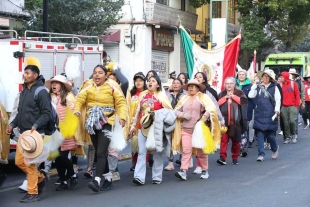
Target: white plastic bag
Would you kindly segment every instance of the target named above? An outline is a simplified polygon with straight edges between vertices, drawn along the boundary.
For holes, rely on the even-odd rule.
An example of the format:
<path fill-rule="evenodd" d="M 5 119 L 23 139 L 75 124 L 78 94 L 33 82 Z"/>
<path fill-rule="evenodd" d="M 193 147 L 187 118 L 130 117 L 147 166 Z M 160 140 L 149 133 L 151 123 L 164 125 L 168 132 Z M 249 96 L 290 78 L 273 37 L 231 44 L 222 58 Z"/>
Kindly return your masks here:
<path fill-rule="evenodd" d="M 149 150 L 154 150 L 156 148 L 155 137 L 154 125 L 153 123 L 150 127 L 147 138 L 146 143 L 146 148 Z"/>
<path fill-rule="evenodd" d="M 118 152 L 124 150 L 127 144 L 124 137 L 124 134 L 122 126 L 120 125 L 118 116 L 116 114 L 115 119 L 115 124 L 111 131 L 105 130 L 104 131 L 110 139 L 111 140 L 110 143 L 109 148 L 110 150 L 114 150 Z"/>

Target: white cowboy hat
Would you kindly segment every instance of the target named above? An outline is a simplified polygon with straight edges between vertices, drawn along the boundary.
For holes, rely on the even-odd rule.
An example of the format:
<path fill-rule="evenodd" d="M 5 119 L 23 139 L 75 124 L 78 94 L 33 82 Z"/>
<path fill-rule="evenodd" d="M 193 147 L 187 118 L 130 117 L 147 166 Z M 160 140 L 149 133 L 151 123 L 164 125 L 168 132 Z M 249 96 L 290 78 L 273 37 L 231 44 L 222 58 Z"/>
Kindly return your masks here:
<path fill-rule="evenodd" d="M 205 90 L 206 88 L 206 86 L 202 84 L 201 84 L 195 79 L 191 79 L 193 80 L 189 80 L 187 84 L 180 86 L 183 88 L 181 89 L 188 90 L 188 86 L 190 85 L 194 85 L 198 86 L 200 90 Z"/>
<path fill-rule="evenodd" d="M 44 145 L 42 136 L 36 131 L 31 132 L 31 130 L 28 130 L 21 134 L 20 136 L 17 144 L 18 148 L 23 156 L 30 159 L 38 157 L 43 151 L 43 149 Z"/>
<path fill-rule="evenodd" d="M 296 70 L 295 68 L 290 68 L 289 71 L 289 73 L 294 75 L 299 76 L 299 75 Z"/>
<path fill-rule="evenodd" d="M 275 75 L 274 71 L 270 69 L 267 69 L 263 71 L 262 76 L 264 73 L 267 74 L 274 82 L 275 80 Z"/>
<path fill-rule="evenodd" d="M 308 78 L 310 78 L 310 73 L 307 74 L 307 75 L 302 78 L 305 80 Z"/>
<path fill-rule="evenodd" d="M 68 81 L 66 77 L 62 75 L 57 75 L 51 79 L 46 81 L 45 84 L 45 85 L 50 91 L 52 82 L 58 82 L 63 83 L 67 91 L 71 91 L 72 90 L 72 86 L 71 85 Z"/>

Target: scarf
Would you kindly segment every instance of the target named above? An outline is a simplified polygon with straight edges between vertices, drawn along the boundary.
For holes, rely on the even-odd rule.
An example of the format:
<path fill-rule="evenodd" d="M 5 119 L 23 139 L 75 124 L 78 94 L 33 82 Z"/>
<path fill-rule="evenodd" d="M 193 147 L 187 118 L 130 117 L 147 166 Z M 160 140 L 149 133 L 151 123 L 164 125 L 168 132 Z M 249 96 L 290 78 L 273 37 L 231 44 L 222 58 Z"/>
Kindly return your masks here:
<path fill-rule="evenodd" d="M 244 93 L 240 90 L 236 88 L 235 89 L 233 93 L 233 94 L 239 97 L 240 99 L 240 105 L 233 100 L 231 99 L 231 103 L 229 103 L 230 101 L 226 100 L 220 107 L 220 109 L 225 120 L 225 123 L 228 128 L 227 134 L 233 139 L 237 141 L 241 141 L 241 134 L 243 134 L 247 129 L 247 105 L 248 101 Z M 227 95 L 227 91 L 225 90 L 219 94 L 219 100 Z"/>

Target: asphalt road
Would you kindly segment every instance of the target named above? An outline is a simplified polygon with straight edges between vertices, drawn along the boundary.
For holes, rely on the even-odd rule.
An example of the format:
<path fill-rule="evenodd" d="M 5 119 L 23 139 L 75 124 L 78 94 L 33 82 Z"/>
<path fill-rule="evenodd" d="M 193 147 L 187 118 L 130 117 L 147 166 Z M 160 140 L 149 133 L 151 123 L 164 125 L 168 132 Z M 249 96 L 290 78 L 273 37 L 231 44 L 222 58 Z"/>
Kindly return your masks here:
<path fill-rule="evenodd" d="M 114 182 L 114 188 L 110 191 L 106 192 L 94 193 L 86 187 L 87 183 L 91 180 L 85 178 L 80 173 L 79 187 L 75 190 L 70 190 L 63 192 L 55 192 L 54 177 L 50 182 L 47 188 L 41 197 L 42 201 L 30 204 L 25 204 L 19 203 L 19 199 L 25 195 L 15 187 L 6 187 L 0 189 L 0 207 L 16 207 L 28 205 L 35 207 L 39 206 L 50 207 L 74 206 L 109 207 L 181 207 L 185 206 L 204 207 L 212 206 L 217 207 L 233 207 L 237 206 L 258 207 L 310 207 L 310 179 L 309 175 L 310 169 L 310 131 L 299 129 L 298 143 L 286 145 L 282 144 L 282 136 L 278 136 L 280 151 L 278 160 L 271 160 L 271 151 L 266 149 L 266 154 L 265 161 L 261 163 L 256 161 L 257 155 L 257 147 L 250 149 L 248 157 L 244 158 L 239 157 L 239 166 L 232 165 L 229 158 L 226 166 L 220 166 L 215 162 L 218 158 L 218 153 L 209 156 L 209 171 L 210 177 L 206 180 L 200 180 L 198 175 L 191 174 L 194 168 L 189 171 L 187 181 L 180 181 L 174 176 L 174 172 L 164 172 L 164 178 L 162 184 L 158 185 L 151 184 L 151 168 L 147 167 L 147 177 L 145 186 L 136 186 L 132 184 L 133 172 L 128 171 L 131 165 L 131 161 L 125 161 L 120 163 L 121 181 Z"/>

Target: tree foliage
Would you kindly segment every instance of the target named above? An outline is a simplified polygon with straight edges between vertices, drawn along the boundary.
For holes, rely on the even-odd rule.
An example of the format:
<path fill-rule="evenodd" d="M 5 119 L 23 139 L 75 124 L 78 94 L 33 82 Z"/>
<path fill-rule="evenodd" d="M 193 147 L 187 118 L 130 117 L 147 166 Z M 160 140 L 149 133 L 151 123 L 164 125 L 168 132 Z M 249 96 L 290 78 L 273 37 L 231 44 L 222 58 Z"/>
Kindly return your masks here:
<path fill-rule="evenodd" d="M 210 0 L 189 0 L 190 5 L 191 5 L 195 8 L 199 8 L 204 5 L 207 4 L 211 3 L 210 2 Z"/>
<path fill-rule="evenodd" d="M 124 4 L 123 0 L 84 0 L 50 0 L 48 6 L 48 20 L 49 32 L 88 35 L 100 35 L 104 34 L 104 31 L 112 25 L 116 24 L 122 16 L 120 12 L 121 8 Z M 40 31 L 43 29 L 43 15 L 42 4 L 43 0 L 25 0 L 25 9 L 32 15 L 31 21 L 24 22 L 25 29 Z"/>

